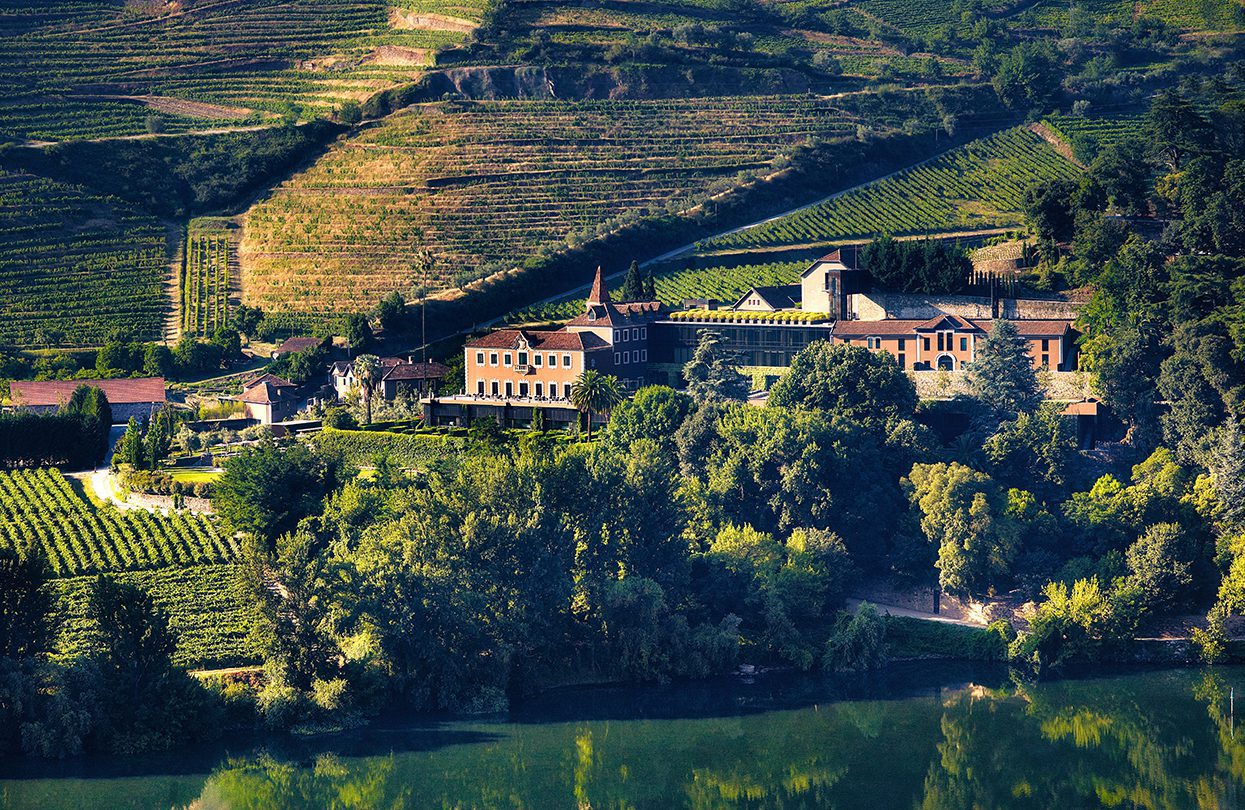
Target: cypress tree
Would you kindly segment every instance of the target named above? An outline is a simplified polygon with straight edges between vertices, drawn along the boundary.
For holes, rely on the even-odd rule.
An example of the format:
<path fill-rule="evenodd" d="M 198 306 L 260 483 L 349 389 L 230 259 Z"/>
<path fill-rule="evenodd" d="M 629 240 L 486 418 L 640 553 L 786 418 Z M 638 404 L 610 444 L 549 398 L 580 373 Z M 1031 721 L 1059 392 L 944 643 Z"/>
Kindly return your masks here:
<path fill-rule="evenodd" d="M 620 299 L 622 302 L 637 301 L 642 300 L 644 296 L 644 290 L 643 281 L 637 261 L 632 260 L 621 291 Z"/>
<path fill-rule="evenodd" d="M 653 301 L 657 300 L 657 296 L 655 286 L 655 281 L 651 271 L 645 273 L 643 284 L 643 300 L 649 301 Z"/>

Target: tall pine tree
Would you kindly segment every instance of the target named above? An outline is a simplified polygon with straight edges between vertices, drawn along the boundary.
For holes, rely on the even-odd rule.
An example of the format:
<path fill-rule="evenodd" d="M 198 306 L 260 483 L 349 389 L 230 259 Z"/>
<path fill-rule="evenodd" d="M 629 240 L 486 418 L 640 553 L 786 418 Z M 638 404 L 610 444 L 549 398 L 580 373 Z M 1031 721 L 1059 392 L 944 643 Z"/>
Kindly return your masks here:
<path fill-rule="evenodd" d="M 1032 411 L 1040 402 L 1042 397 L 1034 368 L 1028 353 L 1026 342 L 1021 338 L 1015 325 L 1005 319 L 997 319 L 978 350 L 975 359 L 967 368 L 967 380 L 972 395 L 985 404 L 1001 418 L 1012 418 L 1021 412 Z"/>
<path fill-rule="evenodd" d="M 657 300 L 657 295 L 655 287 L 655 281 L 652 272 L 650 271 L 645 273 L 643 284 L 643 300 L 649 301 L 653 301 Z"/>

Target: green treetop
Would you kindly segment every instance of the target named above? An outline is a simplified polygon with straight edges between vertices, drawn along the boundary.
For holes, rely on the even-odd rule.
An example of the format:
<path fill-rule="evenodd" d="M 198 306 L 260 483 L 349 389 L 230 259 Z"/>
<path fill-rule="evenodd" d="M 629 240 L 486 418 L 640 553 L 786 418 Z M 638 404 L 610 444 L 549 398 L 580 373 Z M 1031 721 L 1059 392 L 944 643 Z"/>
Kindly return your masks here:
<path fill-rule="evenodd" d="M 998 318 L 978 350 L 976 358 L 967 368 L 967 380 L 972 394 L 999 416 L 1013 416 L 1018 413 L 1032 411 L 1040 402 L 1042 397 L 1034 368 L 1030 359 L 1025 341 L 1019 336 L 1016 326 L 1009 321 Z"/>

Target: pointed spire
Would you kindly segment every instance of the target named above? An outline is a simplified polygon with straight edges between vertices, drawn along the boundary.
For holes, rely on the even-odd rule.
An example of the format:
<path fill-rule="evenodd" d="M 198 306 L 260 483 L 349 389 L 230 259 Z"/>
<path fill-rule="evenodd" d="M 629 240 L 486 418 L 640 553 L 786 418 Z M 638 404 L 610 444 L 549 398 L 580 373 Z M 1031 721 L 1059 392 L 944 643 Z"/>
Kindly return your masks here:
<path fill-rule="evenodd" d="M 592 287 L 587 302 L 588 306 L 595 305 L 601 305 L 610 303 L 609 294 L 604 282 L 602 268 L 598 266 Z"/>

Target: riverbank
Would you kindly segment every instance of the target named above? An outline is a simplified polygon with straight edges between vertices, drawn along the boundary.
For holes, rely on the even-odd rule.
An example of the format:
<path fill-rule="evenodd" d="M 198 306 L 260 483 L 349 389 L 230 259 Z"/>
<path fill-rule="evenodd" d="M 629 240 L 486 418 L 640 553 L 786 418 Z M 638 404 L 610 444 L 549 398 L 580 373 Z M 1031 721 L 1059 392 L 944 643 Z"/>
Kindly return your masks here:
<path fill-rule="evenodd" d="M 1245 681 L 1245 667 L 1209 670 L 1130 668 L 1042 684 L 1016 683 L 1002 667 L 923 663 L 897 666 L 865 679 L 782 674 L 662 686 L 566 689 L 521 703 L 504 715 L 466 720 L 389 716 L 366 729 L 310 740 L 263 735 L 166 755 L 138 757 L 83 757 L 59 762 L 0 760 L 0 808 L 326 807 L 346 801 L 358 807 L 600 807 L 960 807 L 949 797 L 971 797 L 975 807 L 1093 807 L 1103 795 L 1149 795 L 1157 806 L 1184 807 L 1197 795 L 1206 807 L 1232 807 L 1245 784 L 1230 768 L 1245 746 L 1227 731 L 1235 724 L 1229 694 Z"/>

